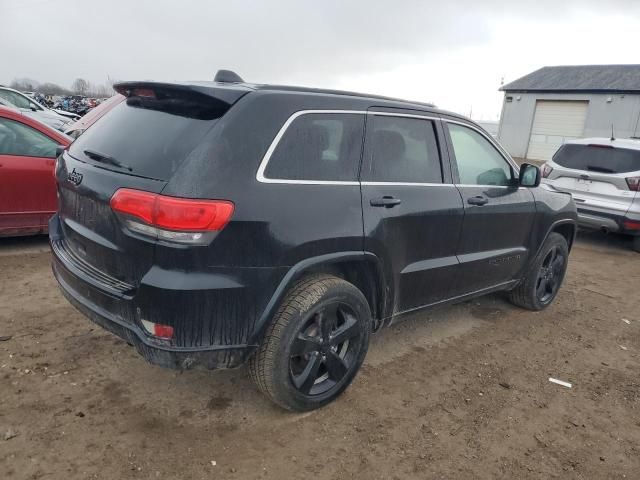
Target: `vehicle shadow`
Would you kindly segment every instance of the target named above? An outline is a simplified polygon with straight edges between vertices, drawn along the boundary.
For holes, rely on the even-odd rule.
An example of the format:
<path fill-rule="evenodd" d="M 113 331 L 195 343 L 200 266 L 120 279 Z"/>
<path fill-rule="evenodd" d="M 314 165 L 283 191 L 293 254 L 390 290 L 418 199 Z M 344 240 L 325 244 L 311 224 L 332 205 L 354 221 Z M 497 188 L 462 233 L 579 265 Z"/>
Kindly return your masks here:
<path fill-rule="evenodd" d="M 596 230 L 579 229 L 576 239 L 576 246 L 610 252 L 614 251 L 625 252 L 632 254 L 637 253 L 632 250 L 633 239 L 630 236 L 611 233 L 606 234 Z"/>
<path fill-rule="evenodd" d="M 0 256 L 8 256 L 26 253 L 40 253 L 49 250 L 47 235 L 33 235 L 35 236 L 13 237 L 0 237 Z"/>

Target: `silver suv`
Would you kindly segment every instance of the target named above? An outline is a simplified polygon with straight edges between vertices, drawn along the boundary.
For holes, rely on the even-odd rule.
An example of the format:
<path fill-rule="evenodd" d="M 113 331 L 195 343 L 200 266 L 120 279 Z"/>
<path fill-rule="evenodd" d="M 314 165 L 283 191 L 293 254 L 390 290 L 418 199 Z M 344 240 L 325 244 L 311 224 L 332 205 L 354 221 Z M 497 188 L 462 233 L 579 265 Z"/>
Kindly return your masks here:
<path fill-rule="evenodd" d="M 588 138 L 566 142 L 555 154 L 552 160 L 542 166 L 543 182 L 558 190 L 571 193 L 577 206 L 579 226 L 598 229 L 607 232 L 616 232 L 634 236 L 633 247 L 635 251 L 640 252 L 640 140 L 625 139 Z"/>
<path fill-rule="evenodd" d="M 67 127 L 75 121 L 72 117 L 66 116 L 46 107 L 24 94 L 16 90 L 6 87 L 0 86 L 0 98 L 5 106 L 8 103 L 19 110 L 24 114 L 42 122 L 51 127 L 60 131 L 64 131 Z M 72 115 L 70 112 L 64 112 Z"/>

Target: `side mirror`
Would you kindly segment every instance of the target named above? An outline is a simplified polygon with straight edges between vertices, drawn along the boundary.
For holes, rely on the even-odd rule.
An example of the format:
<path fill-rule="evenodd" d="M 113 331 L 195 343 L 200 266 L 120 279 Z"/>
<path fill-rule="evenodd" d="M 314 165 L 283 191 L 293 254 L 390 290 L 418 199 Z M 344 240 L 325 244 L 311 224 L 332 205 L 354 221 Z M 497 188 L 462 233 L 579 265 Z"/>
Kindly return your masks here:
<path fill-rule="evenodd" d="M 31 110 L 35 112 L 36 111 L 38 111 L 38 107 L 33 103 L 32 104 L 31 102 L 29 106 Z"/>
<path fill-rule="evenodd" d="M 533 164 L 523 163 L 520 168 L 519 175 L 519 185 L 525 187 L 536 187 L 540 185 L 541 181 L 541 172 L 539 167 Z"/>

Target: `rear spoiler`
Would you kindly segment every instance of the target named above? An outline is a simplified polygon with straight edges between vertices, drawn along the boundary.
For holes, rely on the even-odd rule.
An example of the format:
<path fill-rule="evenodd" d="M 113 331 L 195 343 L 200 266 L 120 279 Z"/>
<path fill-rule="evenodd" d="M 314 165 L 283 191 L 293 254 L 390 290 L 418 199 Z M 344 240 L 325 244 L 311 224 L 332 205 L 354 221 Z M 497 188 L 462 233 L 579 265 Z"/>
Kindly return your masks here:
<path fill-rule="evenodd" d="M 202 95 L 213 98 L 225 103 L 230 106 L 246 94 L 255 89 L 243 84 L 218 85 L 205 82 L 197 82 L 180 84 L 176 83 L 169 83 L 142 81 L 117 82 L 113 87 L 117 92 L 127 97 L 135 96 L 136 92 L 147 89 L 153 91 L 164 92 L 170 96 L 172 92 L 186 94 Z"/>
<path fill-rule="evenodd" d="M 114 85 L 115 90 L 126 97 L 127 105 L 135 107 L 166 112 L 177 115 L 207 120 L 221 117 L 234 103 L 253 89 L 244 85 L 219 85 L 204 83 L 196 83 L 180 84 L 153 82 L 122 82 Z"/>

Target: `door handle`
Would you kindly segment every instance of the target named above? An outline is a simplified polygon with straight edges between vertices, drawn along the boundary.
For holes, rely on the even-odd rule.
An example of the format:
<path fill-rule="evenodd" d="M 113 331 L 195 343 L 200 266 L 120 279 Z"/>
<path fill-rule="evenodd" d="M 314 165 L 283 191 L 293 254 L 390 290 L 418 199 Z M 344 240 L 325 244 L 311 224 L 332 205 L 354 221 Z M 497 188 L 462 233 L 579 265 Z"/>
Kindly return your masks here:
<path fill-rule="evenodd" d="M 400 199 L 389 196 L 383 196 L 383 197 L 370 200 L 370 205 L 376 207 L 382 207 L 391 208 L 401 203 Z"/>
<path fill-rule="evenodd" d="M 471 205 L 481 206 L 486 204 L 488 203 L 488 199 L 482 196 L 476 196 L 468 198 L 467 203 Z"/>

